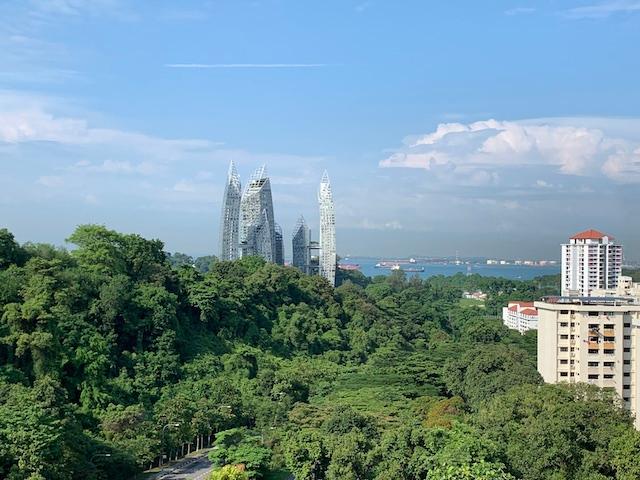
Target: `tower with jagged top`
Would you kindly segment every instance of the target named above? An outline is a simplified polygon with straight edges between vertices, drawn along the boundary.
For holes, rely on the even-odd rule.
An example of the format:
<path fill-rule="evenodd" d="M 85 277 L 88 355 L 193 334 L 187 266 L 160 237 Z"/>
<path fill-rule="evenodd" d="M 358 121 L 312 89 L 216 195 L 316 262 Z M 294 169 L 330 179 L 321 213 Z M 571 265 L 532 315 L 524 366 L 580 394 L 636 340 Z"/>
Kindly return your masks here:
<path fill-rule="evenodd" d="M 233 260 L 239 257 L 239 237 L 240 207 L 242 194 L 240 177 L 236 169 L 233 161 L 231 161 L 229 167 L 222 206 L 220 236 L 220 260 Z"/>

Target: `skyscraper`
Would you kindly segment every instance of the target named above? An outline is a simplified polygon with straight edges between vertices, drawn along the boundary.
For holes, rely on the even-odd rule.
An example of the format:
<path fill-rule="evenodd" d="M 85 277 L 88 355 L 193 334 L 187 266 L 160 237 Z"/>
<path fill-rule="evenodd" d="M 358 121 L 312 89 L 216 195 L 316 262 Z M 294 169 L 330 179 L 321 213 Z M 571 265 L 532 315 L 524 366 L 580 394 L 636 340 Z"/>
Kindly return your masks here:
<path fill-rule="evenodd" d="M 221 260 L 233 260 L 238 258 L 239 234 L 239 221 L 241 197 L 241 182 L 233 161 L 231 161 L 229 167 L 222 206 L 221 219 L 220 256 Z"/>
<path fill-rule="evenodd" d="M 324 277 L 329 281 L 331 285 L 335 285 L 336 263 L 336 244 L 335 221 L 335 211 L 330 182 L 326 170 L 322 177 L 318 193 L 320 217 L 319 239 L 320 253 L 319 263 L 320 271 L 320 275 Z"/>
<path fill-rule="evenodd" d="M 300 216 L 296 224 L 292 238 L 292 265 L 300 270 L 304 273 L 309 273 L 310 257 L 310 231 L 303 216 Z"/>
<path fill-rule="evenodd" d="M 622 267 L 622 246 L 614 244 L 614 239 L 610 236 L 595 230 L 588 230 L 577 234 L 570 238 L 569 243 L 562 245 L 562 295 L 589 296 L 594 289 L 611 289 L 617 287 Z"/>
<path fill-rule="evenodd" d="M 284 251 L 283 234 L 280 225 L 276 223 L 275 226 L 275 263 L 280 265 L 284 265 Z"/>
<path fill-rule="evenodd" d="M 242 196 L 240 204 L 240 226 L 239 231 L 240 257 L 255 255 L 260 256 L 270 262 L 276 262 L 276 243 L 275 226 L 270 181 L 266 173 L 265 165 L 254 171 Z"/>

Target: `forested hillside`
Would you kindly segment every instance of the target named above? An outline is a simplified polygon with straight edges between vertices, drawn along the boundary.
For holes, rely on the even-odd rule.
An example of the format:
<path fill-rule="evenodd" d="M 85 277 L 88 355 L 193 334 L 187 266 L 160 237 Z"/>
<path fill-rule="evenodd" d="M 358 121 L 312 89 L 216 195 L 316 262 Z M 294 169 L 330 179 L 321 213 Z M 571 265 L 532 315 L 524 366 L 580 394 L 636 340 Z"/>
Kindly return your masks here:
<path fill-rule="evenodd" d="M 90 226 L 81 226 L 70 236 L 71 252 L 44 245 L 18 245 L 9 231 L 0 230 L 0 479 L 127 479 L 157 463 L 162 453 L 175 457 L 215 441 L 212 459 L 220 466 L 243 463 L 248 469 L 239 478 L 270 477 L 275 470 L 291 472 L 297 480 L 524 479 L 640 479 L 640 437 L 613 393 L 593 388 L 543 385 L 535 367 L 536 333 L 521 336 L 504 328 L 495 315 L 508 298 L 533 299 L 556 289 L 549 279 L 521 282 L 472 276 L 436 277 L 423 281 L 398 274 L 369 280 L 358 274 L 343 274 L 335 290 L 322 278 L 252 258 L 219 263 L 210 258 L 195 267 L 179 255 L 168 257 L 161 242 Z M 462 290 L 479 287 L 491 295 L 484 306 L 460 303 Z"/>

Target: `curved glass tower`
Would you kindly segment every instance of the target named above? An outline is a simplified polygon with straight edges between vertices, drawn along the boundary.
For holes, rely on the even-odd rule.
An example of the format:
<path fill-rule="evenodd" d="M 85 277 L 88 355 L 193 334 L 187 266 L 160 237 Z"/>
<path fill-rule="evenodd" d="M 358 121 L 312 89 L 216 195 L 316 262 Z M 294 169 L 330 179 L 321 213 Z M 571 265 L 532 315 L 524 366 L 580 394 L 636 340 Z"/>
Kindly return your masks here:
<path fill-rule="evenodd" d="M 240 226 L 239 230 L 240 252 L 240 257 L 255 255 L 259 256 L 270 262 L 275 262 L 277 257 L 275 227 L 270 181 L 266 173 L 266 168 L 262 165 L 251 177 L 242 196 L 240 204 Z"/>
<path fill-rule="evenodd" d="M 335 285 L 336 264 L 337 260 L 336 253 L 335 210 L 328 173 L 325 171 L 321 180 L 318 195 L 320 218 L 319 241 L 320 252 L 319 255 L 319 263 L 320 275 L 324 277 L 329 281 L 331 285 Z"/>
<path fill-rule="evenodd" d="M 303 216 L 300 216 L 297 222 L 292 238 L 292 265 L 300 270 L 304 273 L 309 273 L 310 259 L 310 231 Z"/>
<path fill-rule="evenodd" d="M 220 257 L 221 260 L 233 260 L 238 258 L 239 238 L 239 220 L 241 197 L 241 182 L 233 161 L 231 161 L 229 167 L 222 207 L 221 220 Z"/>

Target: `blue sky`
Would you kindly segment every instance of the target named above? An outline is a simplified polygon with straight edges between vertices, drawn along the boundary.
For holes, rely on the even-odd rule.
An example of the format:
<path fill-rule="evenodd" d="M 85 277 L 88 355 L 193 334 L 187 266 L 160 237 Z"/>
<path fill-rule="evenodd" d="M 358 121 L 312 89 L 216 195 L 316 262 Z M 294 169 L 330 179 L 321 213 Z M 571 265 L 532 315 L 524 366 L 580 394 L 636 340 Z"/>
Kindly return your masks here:
<path fill-rule="evenodd" d="M 339 252 L 382 256 L 410 254 L 558 257 L 558 244 L 576 231 L 593 227 L 612 233 L 625 245 L 628 258 L 640 258 L 640 227 L 636 221 L 640 187 L 640 0 L 446 2 L 362 0 L 213 0 L 209 1 L 45 0 L 5 0 L 0 5 L 0 221 L 21 239 L 61 244 L 78 223 L 92 222 L 165 240 L 168 249 L 197 254 L 216 253 L 221 195 L 228 162 L 235 159 L 243 179 L 264 162 L 272 176 L 276 217 L 288 238 L 299 214 L 317 223 L 316 188 L 324 168 L 330 172 L 336 201 Z"/>

